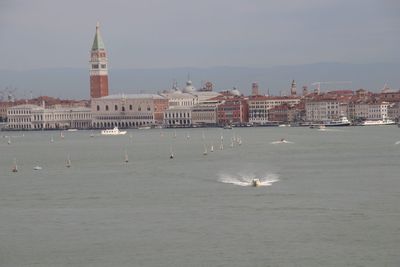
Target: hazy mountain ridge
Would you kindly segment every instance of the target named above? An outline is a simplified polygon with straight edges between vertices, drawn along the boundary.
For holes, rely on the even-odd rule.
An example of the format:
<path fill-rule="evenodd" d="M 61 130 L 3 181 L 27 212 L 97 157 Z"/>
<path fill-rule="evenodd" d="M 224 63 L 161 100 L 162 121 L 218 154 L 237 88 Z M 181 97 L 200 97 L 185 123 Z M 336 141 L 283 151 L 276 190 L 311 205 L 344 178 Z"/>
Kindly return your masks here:
<path fill-rule="evenodd" d="M 318 81 L 352 81 L 352 84 L 339 84 L 321 85 L 321 90 L 338 89 L 354 89 L 363 88 L 373 91 L 378 91 L 387 83 L 391 88 L 396 90 L 400 88 L 400 63 L 349 64 L 345 63 L 318 63 L 314 64 L 267 67 L 231 67 L 227 66 L 204 68 L 189 67 L 185 68 L 123 69 L 109 69 L 109 79 L 110 93 L 126 93 L 155 92 L 170 88 L 175 79 L 180 87 L 184 87 L 188 75 L 198 89 L 202 82 L 209 81 L 213 82 L 215 90 L 223 90 L 237 87 L 243 94 L 250 94 L 251 82 L 258 81 L 261 93 L 266 93 L 268 89 L 273 94 L 288 93 L 292 79 L 296 79 L 298 92 L 304 84 L 313 89 L 312 83 Z M 89 70 L 84 68 L 56 68 L 54 69 L 44 69 L 20 71 L 0 70 L 0 90 L 7 88 L 17 88 L 16 93 L 17 98 L 30 97 L 32 91 L 32 96 L 46 95 L 68 99 L 89 99 Z"/>

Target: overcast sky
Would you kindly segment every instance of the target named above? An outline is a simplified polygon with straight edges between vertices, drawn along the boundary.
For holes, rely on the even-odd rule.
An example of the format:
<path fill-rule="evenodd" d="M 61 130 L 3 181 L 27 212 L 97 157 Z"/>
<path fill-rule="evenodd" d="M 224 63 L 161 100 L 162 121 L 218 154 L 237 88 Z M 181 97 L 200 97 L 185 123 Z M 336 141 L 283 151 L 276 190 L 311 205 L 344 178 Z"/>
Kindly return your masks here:
<path fill-rule="evenodd" d="M 178 0 L 15 0 L 0 0 L 0 69 L 11 69 L 18 70 L 60 67 L 77 67 L 84 68 L 88 67 L 89 51 L 93 40 L 96 22 L 100 22 L 102 35 L 109 57 L 110 68 L 149 68 L 235 66 L 267 66 L 301 64 L 321 62 L 344 62 L 351 63 L 394 62 L 400 59 L 399 47 L 400 41 L 400 1 L 394 0 L 205 0 L 198 1 Z"/>

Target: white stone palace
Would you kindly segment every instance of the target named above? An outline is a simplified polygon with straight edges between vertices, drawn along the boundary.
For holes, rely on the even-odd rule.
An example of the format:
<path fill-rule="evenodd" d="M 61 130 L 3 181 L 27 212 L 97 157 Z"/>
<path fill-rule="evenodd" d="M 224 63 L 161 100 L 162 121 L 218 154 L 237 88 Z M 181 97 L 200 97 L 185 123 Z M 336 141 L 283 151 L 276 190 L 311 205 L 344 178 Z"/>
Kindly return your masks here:
<path fill-rule="evenodd" d="M 25 104 L 12 107 L 7 110 L 7 121 L 6 129 L 13 130 L 29 130 L 52 129 L 67 129 L 72 128 L 83 129 L 87 129 L 91 127 L 91 112 L 90 108 L 80 107 L 45 108 L 40 106 L 29 104 Z"/>

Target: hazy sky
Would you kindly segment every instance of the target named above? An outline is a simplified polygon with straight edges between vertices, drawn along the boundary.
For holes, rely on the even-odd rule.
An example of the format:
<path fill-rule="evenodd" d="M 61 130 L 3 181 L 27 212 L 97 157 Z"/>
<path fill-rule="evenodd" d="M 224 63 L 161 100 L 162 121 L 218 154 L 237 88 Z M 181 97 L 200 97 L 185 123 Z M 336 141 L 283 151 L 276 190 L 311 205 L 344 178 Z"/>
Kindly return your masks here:
<path fill-rule="evenodd" d="M 394 0 L 205 0 L 198 1 L 168 0 L 0 0 L 0 69 L 14 69 L 18 70 L 60 67 L 88 67 L 89 51 L 93 40 L 96 22 L 100 21 L 102 34 L 109 56 L 109 68 L 141 68 L 235 66 L 266 66 L 300 64 L 320 62 L 346 62 L 350 63 L 393 62 L 400 60 L 399 46 L 400 42 L 400 1 Z"/>

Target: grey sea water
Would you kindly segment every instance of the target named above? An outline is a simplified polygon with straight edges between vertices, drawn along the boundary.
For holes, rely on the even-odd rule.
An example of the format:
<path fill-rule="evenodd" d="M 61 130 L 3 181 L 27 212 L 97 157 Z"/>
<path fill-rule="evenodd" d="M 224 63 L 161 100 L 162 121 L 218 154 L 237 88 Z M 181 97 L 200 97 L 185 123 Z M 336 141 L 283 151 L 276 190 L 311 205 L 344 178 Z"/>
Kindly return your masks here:
<path fill-rule="evenodd" d="M 348 127 L 321 131 L 305 128 L 237 128 L 232 130 L 212 129 L 177 129 L 175 139 L 173 129 L 129 130 L 125 136 L 100 136 L 97 130 L 93 138 L 90 131 L 64 132 L 65 138 L 60 138 L 60 132 L 1 132 L 1 135 L 11 135 L 9 145 L 7 136 L 0 138 L 0 266 L 400 266 L 400 143 L 400 129 L 393 126 L 381 127 Z M 262 178 L 264 186 L 256 188 L 247 186 L 252 177 Z M 231 148 L 231 140 L 234 136 L 242 139 L 242 146 L 235 143 Z M 17 161 L 19 172 L 11 173 L 14 157 Z M 64 166 L 68 155 L 72 163 L 71 169 Z M 223 135 L 224 149 L 220 150 L 221 135 Z M 125 149 L 130 162 L 124 163 Z M 171 148 L 176 156 L 169 160 Z M 205 143 L 209 153 L 203 156 Z M 277 142 L 284 137 L 289 143 Z M 32 170 L 36 166 L 41 166 L 43 170 Z M 215 152 L 209 151 L 212 144 Z"/>

